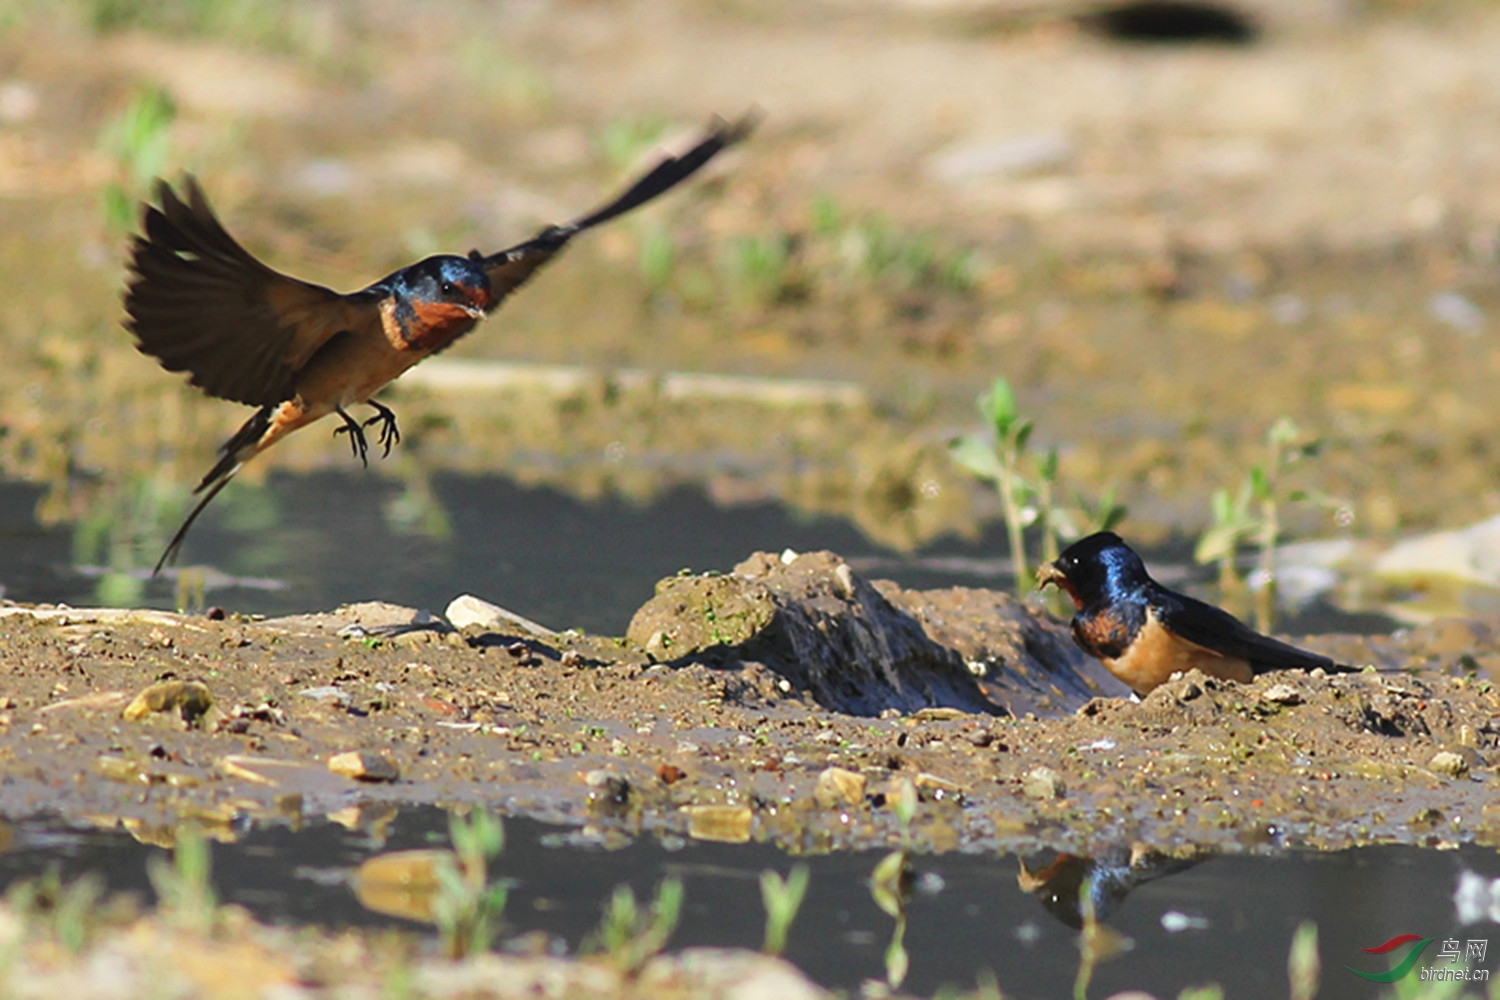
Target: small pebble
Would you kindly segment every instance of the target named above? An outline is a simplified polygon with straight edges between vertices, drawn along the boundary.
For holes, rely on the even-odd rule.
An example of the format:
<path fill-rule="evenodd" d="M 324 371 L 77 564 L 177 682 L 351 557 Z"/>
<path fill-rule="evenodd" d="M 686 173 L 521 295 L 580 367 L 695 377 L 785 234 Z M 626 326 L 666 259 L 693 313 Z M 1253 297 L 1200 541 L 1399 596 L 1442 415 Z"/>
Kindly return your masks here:
<path fill-rule="evenodd" d="M 843 768 L 829 767 L 820 773 L 814 794 L 814 798 L 818 805 L 824 808 L 834 808 L 841 805 L 858 805 L 864 798 L 866 783 L 864 775 Z"/>
<path fill-rule="evenodd" d="M 1262 698 L 1266 701 L 1278 704 L 1289 705 L 1301 704 L 1303 700 L 1302 696 L 1292 685 L 1285 683 L 1277 683 L 1268 687 L 1262 694 Z"/>
<path fill-rule="evenodd" d="M 1427 764 L 1427 768 L 1433 772 L 1455 778 L 1463 777 L 1468 774 L 1470 769 L 1468 761 L 1461 755 L 1452 751 L 1444 750 L 1435 754 Z"/>
<path fill-rule="evenodd" d="M 1062 798 L 1065 794 L 1065 787 L 1061 775 L 1056 771 L 1047 767 L 1038 767 L 1029 772 L 1022 780 L 1022 793 L 1031 799 L 1046 800 Z"/>
<path fill-rule="evenodd" d="M 695 839 L 727 843 L 745 843 L 750 840 L 753 815 L 752 810 L 746 806 L 718 805 L 697 805 L 685 808 L 689 821 L 689 836 Z"/>
<path fill-rule="evenodd" d="M 207 686 L 201 682 L 191 681 L 169 680 L 150 685 L 139 693 L 123 711 L 121 716 L 128 721 L 138 721 L 153 713 L 175 712 L 186 722 L 192 723 L 204 715 L 213 705 L 213 699 Z"/>
<path fill-rule="evenodd" d="M 348 751 L 330 756 L 327 766 L 332 773 L 356 780 L 374 782 L 395 782 L 399 776 L 399 771 L 393 760 L 383 753 L 372 751 Z"/>

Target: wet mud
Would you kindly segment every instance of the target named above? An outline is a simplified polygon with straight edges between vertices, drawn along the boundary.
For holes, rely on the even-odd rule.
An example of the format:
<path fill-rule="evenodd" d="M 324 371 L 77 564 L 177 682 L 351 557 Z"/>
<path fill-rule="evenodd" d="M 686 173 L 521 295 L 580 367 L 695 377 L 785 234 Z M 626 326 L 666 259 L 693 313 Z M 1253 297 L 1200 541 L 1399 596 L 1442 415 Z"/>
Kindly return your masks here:
<path fill-rule="evenodd" d="M 1490 626 L 1450 620 L 1391 637 L 1317 637 L 1306 644 L 1366 670 L 1356 674 L 1274 673 L 1245 686 L 1189 673 L 1136 702 L 1067 642 L 1064 624 L 999 594 L 976 590 L 910 591 L 863 579 L 832 553 L 755 555 L 731 574 L 668 577 L 622 639 L 471 624 L 460 632 L 436 616 L 386 605 L 352 605 L 330 613 L 260 621 L 147 612 L 7 606 L 0 617 L 0 649 L 9 670 L 0 731 L 0 811 L 13 818 L 51 810 L 71 821 L 167 830 L 186 819 L 227 828 L 400 803 L 483 804 L 502 812 L 612 832 L 771 842 L 799 852 L 897 843 L 900 831 L 892 805 L 908 780 L 921 800 L 910 834 L 922 849 L 995 851 L 1045 846 L 1084 853 L 1129 843 L 1170 854 L 1383 844 L 1441 845 L 1500 841 L 1490 762 L 1500 740 L 1500 702 L 1490 680 L 1500 643 Z"/>

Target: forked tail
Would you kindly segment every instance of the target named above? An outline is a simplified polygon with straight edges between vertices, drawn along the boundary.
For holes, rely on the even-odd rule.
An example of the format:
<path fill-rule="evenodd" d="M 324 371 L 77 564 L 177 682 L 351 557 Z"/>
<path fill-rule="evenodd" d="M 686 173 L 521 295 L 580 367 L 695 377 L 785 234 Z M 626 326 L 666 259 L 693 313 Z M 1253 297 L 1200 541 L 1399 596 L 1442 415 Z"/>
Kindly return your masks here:
<path fill-rule="evenodd" d="M 219 460 L 194 489 L 195 494 L 207 491 L 194 507 L 172 538 L 152 571 L 153 579 L 167 565 L 174 561 L 189 529 L 205 508 L 229 482 L 247 460 L 257 452 L 259 443 L 270 426 L 276 406 L 265 406 L 260 409 L 221 447 Z"/>

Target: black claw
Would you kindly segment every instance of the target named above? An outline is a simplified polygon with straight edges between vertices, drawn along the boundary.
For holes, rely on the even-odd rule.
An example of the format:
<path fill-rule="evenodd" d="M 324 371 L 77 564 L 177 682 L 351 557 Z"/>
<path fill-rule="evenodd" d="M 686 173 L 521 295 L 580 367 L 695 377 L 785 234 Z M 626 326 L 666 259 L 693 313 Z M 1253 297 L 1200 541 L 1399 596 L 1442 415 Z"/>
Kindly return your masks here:
<path fill-rule="evenodd" d="M 364 428 L 379 423 L 378 441 L 383 447 L 382 457 L 388 457 L 393 445 L 400 442 L 401 437 L 394 412 L 389 408 L 373 400 L 367 400 L 368 404 L 377 411 L 376 415 L 364 421 Z"/>
<path fill-rule="evenodd" d="M 355 457 L 359 459 L 364 467 L 368 469 L 368 442 L 362 426 L 340 407 L 335 410 L 345 423 L 333 431 L 335 436 L 345 433 L 350 435 L 351 449 Z"/>

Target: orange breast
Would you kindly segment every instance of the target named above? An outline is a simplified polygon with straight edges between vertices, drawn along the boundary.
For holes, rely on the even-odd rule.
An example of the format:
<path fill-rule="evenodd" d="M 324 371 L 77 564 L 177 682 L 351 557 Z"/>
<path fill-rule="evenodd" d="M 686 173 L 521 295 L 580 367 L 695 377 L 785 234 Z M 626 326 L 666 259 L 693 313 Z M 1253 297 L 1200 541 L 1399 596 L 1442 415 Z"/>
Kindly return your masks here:
<path fill-rule="evenodd" d="M 452 303 L 429 303 L 419 302 L 414 304 L 415 320 L 405 334 L 409 349 L 426 353 L 439 349 L 475 327 L 476 320 L 468 311 Z"/>
<path fill-rule="evenodd" d="M 1244 683 L 1252 679 L 1253 673 L 1249 663 L 1244 659 L 1226 656 L 1176 636 L 1163 627 L 1154 612 L 1148 612 L 1146 622 L 1129 648 L 1119 657 L 1101 659 L 1106 668 L 1139 695 L 1143 696 L 1164 682 L 1174 673 L 1197 669 L 1207 674 Z"/>

